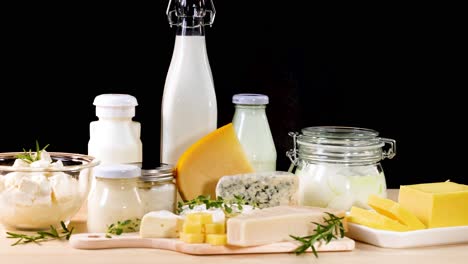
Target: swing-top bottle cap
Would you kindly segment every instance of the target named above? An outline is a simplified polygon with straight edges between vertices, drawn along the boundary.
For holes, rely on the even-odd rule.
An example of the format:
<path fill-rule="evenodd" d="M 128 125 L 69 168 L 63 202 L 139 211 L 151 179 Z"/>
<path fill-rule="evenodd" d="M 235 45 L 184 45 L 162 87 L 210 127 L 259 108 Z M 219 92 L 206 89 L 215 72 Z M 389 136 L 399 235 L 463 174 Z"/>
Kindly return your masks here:
<path fill-rule="evenodd" d="M 138 104 L 137 99 L 133 96 L 126 94 L 103 94 L 96 97 L 95 98 L 93 103 L 96 107 L 96 116 L 101 117 L 135 117 L 135 108 Z"/>
<path fill-rule="evenodd" d="M 210 26 L 213 24 L 216 12 L 213 2 L 213 0 L 170 0 L 168 6 L 166 13 L 168 17 L 168 19 L 170 26 L 179 26 L 180 22 L 178 18 L 190 17 L 195 18 L 199 18 L 203 19 L 203 26 Z"/>

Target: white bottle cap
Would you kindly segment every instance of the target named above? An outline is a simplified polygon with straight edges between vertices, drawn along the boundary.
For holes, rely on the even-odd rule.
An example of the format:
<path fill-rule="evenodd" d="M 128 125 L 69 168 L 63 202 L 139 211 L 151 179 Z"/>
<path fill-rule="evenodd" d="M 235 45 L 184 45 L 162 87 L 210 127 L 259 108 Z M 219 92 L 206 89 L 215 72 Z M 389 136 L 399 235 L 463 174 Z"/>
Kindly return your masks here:
<path fill-rule="evenodd" d="M 236 94 L 235 96 L 234 94 L 232 101 L 234 104 L 253 105 L 265 105 L 269 103 L 269 99 L 267 95 L 259 94 Z"/>
<path fill-rule="evenodd" d="M 98 178 L 118 179 L 133 178 L 137 178 L 141 176 L 141 169 L 138 167 L 134 165 L 118 164 L 115 164 L 111 165 L 105 165 L 97 166 L 94 170 L 93 174 Z"/>
<path fill-rule="evenodd" d="M 137 99 L 133 96 L 125 94 L 103 94 L 96 97 L 95 98 L 93 103 L 96 107 L 96 116 L 101 117 L 135 117 L 135 108 L 138 104 Z"/>

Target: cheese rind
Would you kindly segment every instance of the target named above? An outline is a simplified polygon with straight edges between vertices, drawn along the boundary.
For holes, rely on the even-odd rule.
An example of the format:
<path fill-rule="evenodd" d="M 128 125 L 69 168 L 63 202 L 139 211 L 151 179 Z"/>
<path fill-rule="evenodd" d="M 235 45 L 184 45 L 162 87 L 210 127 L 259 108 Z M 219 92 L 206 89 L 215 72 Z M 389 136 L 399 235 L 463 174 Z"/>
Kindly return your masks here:
<path fill-rule="evenodd" d="M 468 225 L 468 186 L 451 182 L 440 182 L 438 183 L 421 184 L 402 186 L 400 187 L 399 198 L 399 204 L 414 214 L 429 228 L 459 226 Z"/>
<path fill-rule="evenodd" d="M 316 226 L 313 222 L 324 224 L 325 211 L 340 217 L 344 217 L 344 212 L 330 209 L 309 207 L 291 206 L 277 206 L 259 210 L 254 210 L 247 214 L 242 214 L 233 218 L 229 218 L 227 222 L 227 240 L 229 245 L 241 246 L 243 247 L 260 245 L 293 240 L 289 235 L 298 236 L 304 236 L 313 234 Z"/>
<path fill-rule="evenodd" d="M 260 208 L 264 208 L 285 205 L 297 205 L 298 185 L 299 185 L 297 176 L 288 172 L 281 172 L 267 172 L 244 174 L 225 176 L 220 179 L 216 187 L 216 196 L 221 197 L 225 200 L 234 200 L 236 196 L 241 196 L 247 204 L 254 205 Z"/>
<path fill-rule="evenodd" d="M 140 237 L 145 238 L 174 238 L 179 237 L 179 230 L 182 224 L 183 220 L 182 218 L 168 211 L 156 211 L 145 214 L 142 219 L 140 229 Z"/>
<path fill-rule="evenodd" d="M 409 231 L 408 227 L 402 224 L 397 221 L 373 211 L 368 210 L 353 206 L 350 211 L 350 215 L 346 218 L 350 223 L 354 223 L 358 224 L 377 229 L 395 231 L 403 232 L 404 231 Z"/>
<path fill-rule="evenodd" d="M 390 218 L 396 220 L 402 224 L 408 227 L 408 230 L 412 230 L 425 229 L 426 227 L 414 214 L 404 208 L 399 204 L 393 201 L 388 199 L 382 198 L 376 195 L 371 195 L 368 200 L 368 204 L 377 212 Z"/>
<path fill-rule="evenodd" d="M 193 199 L 200 195 L 210 195 L 215 198 L 215 190 L 217 182 L 222 176 L 243 173 L 253 172 L 253 168 L 249 162 L 237 137 L 234 129 L 231 123 L 209 134 L 198 141 L 188 149 L 184 153 L 179 159 L 176 169 L 177 185 L 182 199 L 187 200 Z"/>

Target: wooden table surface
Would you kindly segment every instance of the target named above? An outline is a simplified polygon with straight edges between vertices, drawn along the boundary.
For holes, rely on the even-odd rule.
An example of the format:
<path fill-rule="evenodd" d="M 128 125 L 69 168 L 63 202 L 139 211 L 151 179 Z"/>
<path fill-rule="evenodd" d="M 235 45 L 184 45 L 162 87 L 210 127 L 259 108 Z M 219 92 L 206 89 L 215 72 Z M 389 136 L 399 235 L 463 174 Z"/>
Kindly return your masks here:
<path fill-rule="evenodd" d="M 290 254 L 237 255 L 223 256 L 192 256 L 174 252 L 152 249 L 119 249 L 97 250 L 79 250 L 71 248 L 66 241 L 49 241 L 39 246 L 34 244 L 11 246 L 12 241 L 5 238 L 5 230 L 0 224 L 0 264 L 39 263 L 64 263 L 69 264 L 116 263 L 159 263 L 163 264 L 180 263 L 227 264 L 231 263 L 242 264 L 253 263 L 257 264 L 266 263 L 279 263 L 283 264 L 292 263 L 330 263 L 351 264 L 356 263 L 389 264 L 416 263 L 420 264 L 445 263 L 449 264 L 468 263 L 468 244 L 464 244 L 410 249 L 388 249 L 380 248 L 357 242 L 355 251 L 349 252 L 321 252 L 317 260 L 312 254 L 297 256 Z M 80 232 L 85 232 L 85 225 L 86 213 L 83 209 L 70 224 Z M 396 190 L 390 190 L 389 195 L 393 199 L 396 195 Z"/>

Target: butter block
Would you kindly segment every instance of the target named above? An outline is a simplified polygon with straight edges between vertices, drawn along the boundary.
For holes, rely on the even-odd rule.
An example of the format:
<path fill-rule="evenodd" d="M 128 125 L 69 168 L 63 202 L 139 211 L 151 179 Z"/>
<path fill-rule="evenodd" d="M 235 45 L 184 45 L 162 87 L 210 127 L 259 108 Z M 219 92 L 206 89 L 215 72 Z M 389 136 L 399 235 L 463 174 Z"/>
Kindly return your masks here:
<path fill-rule="evenodd" d="M 277 206 L 259 210 L 254 210 L 249 213 L 240 215 L 227 220 L 227 241 L 229 245 L 241 246 L 243 247 L 260 245 L 293 240 L 289 235 L 298 236 L 304 236 L 313 234 L 316 226 L 313 222 L 324 224 L 325 211 L 340 217 L 344 217 L 344 212 L 331 209 L 300 206 Z"/>
<path fill-rule="evenodd" d="M 224 234 L 226 233 L 225 228 L 225 224 L 223 223 L 214 223 L 210 224 L 206 224 L 205 227 L 205 233 L 208 234 Z"/>
<path fill-rule="evenodd" d="M 196 243 L 204 243 L 205 237 L 205 235 L 200 233 L 201 234 L 184 233 L 180 233 L 180 240 L 182 240 L 184 242 L 193 244 Z"/>
<path fill-rule="evenodd" d="M 203 225 L 198 223 L 192 223 L 185 221 L 187 222 L 184 222 L 182 230 L 183 230 L 182 232 L 189 234 L 199 234 L 203 233 Z"/>
<path fill-rule="evenodd" d="M 404 208 L 399 204 L 389 199 L 382 198 L 376 195 L 370 195 L 368 199 L 368 205 L 372 208 L 379 213 L 399 222 L 404 225 L 408 227 L 408 230 L 414 230 L 425 229 L 426 227 L 414 214 Z"/>
<path fill-rule="evenodd" d="M 205 238 L 205 242 L 212 245 L 217 246 L 226 245 L 227 243 L 227 238 L 226 234 L 207 234 Z"/>
<path fill-rule="evenodd" d="M 145 214 L 142 219 L 140 229 L 140 237 L 145 238 L 175 238 L 179 236 L 179 231 L 182 224 L 183 220 L 182 218 L 168 211 L 156 211 Z"/>
<path fill-rule="evenodd" d="M 299 181 L 297 176 L 291 173 L 278 171 L 274 172 L 260 172 L 227 176 L 222 177 L 218 182 L 216 188 L 216 196 L 221 197 L 225 200 L 234 200 L 236 195 L 242 196 L 244 201 L 250 205 L 255 205 L 259 208 L 264 208 L 285 205 L 297 205 L 298 197 L 298 189 Z"/>
<path fill-rule="evenodd" d="M 203 225 L 205 224 L 209 224 L 213 223 L 213 218 L 211 213 L 199 212 L 201 213 L 190 213 L 186 215 L 185 220 L 188 223 L 195 224 L 199 224 Z"/>
<path fill-rule="evenodd" d="M 377 229 L 395 231 L 401 232 L 405 231 L 409 231 L 408 227 L 400 223 L 396 220 L 394 220 L 386 216 L 373 211 L 368 210 L 353 206 L 350 211 L 350 214 L 347 218 L 348 222 L 358 224 Z"/>
<path fill-rule="evenodd" d="M 434 183 L 410 185 L 400 187 L 399 198 L 400 205 L 414 214 L 429 228 L 459 226 L 468 225 L 468 186 L 451 182 Z"/>

